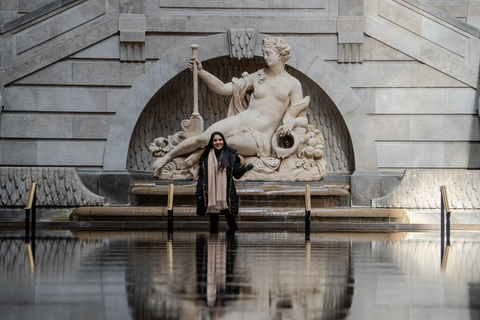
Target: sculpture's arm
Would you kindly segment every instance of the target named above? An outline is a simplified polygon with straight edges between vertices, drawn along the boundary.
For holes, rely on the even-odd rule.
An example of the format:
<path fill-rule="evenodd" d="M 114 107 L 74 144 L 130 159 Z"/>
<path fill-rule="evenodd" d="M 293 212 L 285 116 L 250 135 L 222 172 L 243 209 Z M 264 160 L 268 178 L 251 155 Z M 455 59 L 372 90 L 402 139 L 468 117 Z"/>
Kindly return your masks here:
<path fill-rule="evenodd" d="M 191 71 L 193 68 L 193 63 L 197 62 L 196 63 L 199 77 L 208 85 L 208 87 L 216 93 L 222 95 L 232 95 L 233 91 L 231 82 L 227 83 L 223 82 L 215 76 L 208 72 L 203 69 L 201 62 L 194 57 L 192 57 L 188 63 L 188 67 Z"/>
<path fill-rule="evenodd" d="M 303 97 L 302 88 L 300 82 L 296 81 L 295 85 L 290 95 L 291 97 L 291 106 L 287 110 L 283 118 L 283 125 L 276 130 L 280 132 L 280 136 L 284 136 L 288 134 L 293 128 L 298 127 L 306 127 L 308 124 L 308 120 L 306 117 L 306 112 L 305 110 L 309 103 L 310 99 L 309 97 Z"/>
<path fill-rule="evenodd" d="M 299 114 L 299 116 L 295 118 L 290 119 L 285 122 L 284 125 L 285 128 L 289 128 L 290 130 L 296 127 L 307 127 L 308 123 L 308 119 L 306 118 L 306 114 L 303 116 Z"/>
<path fill-rule="evenodd" d="M 287 111 L 283 119 L 283 123 L 277 130 L 280 134 L 280 136 L 284 136 L 288 134 L 296 127 L 307 127 L 308 123 L 308 119 L 307 118 L 305 109 L 308 105 L 310 98 L 307 96 L 301 101 L 295 105 L 291 106 Z"/>
<path fill-rule="evenodd" d="M 303 100 L 303 92 L 301 84 L 297 79 L 293 78 L 293 87 L 290 93 L 290 105 L 292 106 L 296 104 L 297 104 Z"/>

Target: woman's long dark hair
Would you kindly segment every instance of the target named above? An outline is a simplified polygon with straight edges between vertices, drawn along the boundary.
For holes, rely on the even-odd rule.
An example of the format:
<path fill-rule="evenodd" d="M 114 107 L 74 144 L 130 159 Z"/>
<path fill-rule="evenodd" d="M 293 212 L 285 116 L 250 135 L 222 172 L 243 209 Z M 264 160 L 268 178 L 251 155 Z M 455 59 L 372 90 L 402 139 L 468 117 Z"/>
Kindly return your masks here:
<path fill-rule="evenodd" d="M 219 167 L 221 169 L 232 167 L 231 158 L 229 155 L 231 154 L 228 147 L 226 140 L 221 132 L 217 131 L 216 131 L 214 132 L 213 132 L 207 145 L 201 157 L 203 158 L 207 158 L 209 153 L 211 149 L 214 149 L 213 142 L 214 137 L 215 135 L 219 135 L 223 140 L 223 146 L 219 153 L 217 156 Z"/>

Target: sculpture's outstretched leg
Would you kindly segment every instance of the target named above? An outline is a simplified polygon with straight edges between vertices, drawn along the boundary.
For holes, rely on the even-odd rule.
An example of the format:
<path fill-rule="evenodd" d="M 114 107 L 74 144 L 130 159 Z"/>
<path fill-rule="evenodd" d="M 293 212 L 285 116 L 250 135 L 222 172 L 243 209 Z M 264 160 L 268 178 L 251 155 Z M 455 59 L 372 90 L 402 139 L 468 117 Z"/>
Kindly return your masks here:
<path fill-rule="evenodd" d="M 195 137 L 188 138 L 183 141 L 172 150 L 164 156 L 156 160 L 153 164 L 153 168 L 155 176 L 159 175 L 161 168 L 171 161 L 175 158 L 182 155 L 189 153 L 203 146 L 209 141 L 205 139 L 205 133 Z"/>
<path fill-rule="evenodd" d="M 200 160 L 201 155 L 203 151 L 203 149 L 199 149 L 195 151 L 187 157 L 184 163 L 184 168 L 189 168 L 191 167 Z"/>

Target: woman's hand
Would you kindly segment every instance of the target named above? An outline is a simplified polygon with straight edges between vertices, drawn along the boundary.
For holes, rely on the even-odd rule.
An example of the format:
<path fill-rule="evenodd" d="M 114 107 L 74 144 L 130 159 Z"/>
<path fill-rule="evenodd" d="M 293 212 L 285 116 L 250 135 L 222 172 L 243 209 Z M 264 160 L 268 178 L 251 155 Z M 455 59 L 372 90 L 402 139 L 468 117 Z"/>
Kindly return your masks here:
<path fill-rule="evenodd" d="M 245 168 L 245 172 L 247 172 L 253 169 L 254 167 L 254 165 L 250 163 L 251 164 L 247 164 L 243 167 Z"/>
<path fill-rule="evenodd" d="M 194 57 L 191 57 L 189 61 L 187 66 L 189 70 L 193 72 L 193 67 L 194 63 L 196 63 L 198 72 L 202 71 L 203 69 L 202 65 L 200 61 Z"/>

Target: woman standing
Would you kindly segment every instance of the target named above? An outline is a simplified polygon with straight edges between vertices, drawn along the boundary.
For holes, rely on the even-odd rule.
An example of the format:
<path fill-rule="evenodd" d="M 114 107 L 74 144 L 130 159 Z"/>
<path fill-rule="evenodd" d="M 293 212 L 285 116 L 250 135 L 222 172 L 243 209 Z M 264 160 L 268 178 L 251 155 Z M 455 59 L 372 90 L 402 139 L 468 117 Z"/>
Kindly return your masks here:
<path fill-rule="evenodd" d="M 221 214 L 225 215 L 230 231 L 234 232 L 238 229 L 235 218 L 238 213 L 238 198 L 235 187 L 233 178 L 239 179 L 248 171 L 252 169 L 253 165 L 240 166 L 239 160 L 236 149 L 228 147 L 222 132 L 215 131 L 211 135 L 210 139 L 201 156 L 199 174 L 196 192 L 197 206 L 197 215 L 204 216 L 210 214 L 211 227 L 211 232 L 218 232 L 218 215 Z"/>

